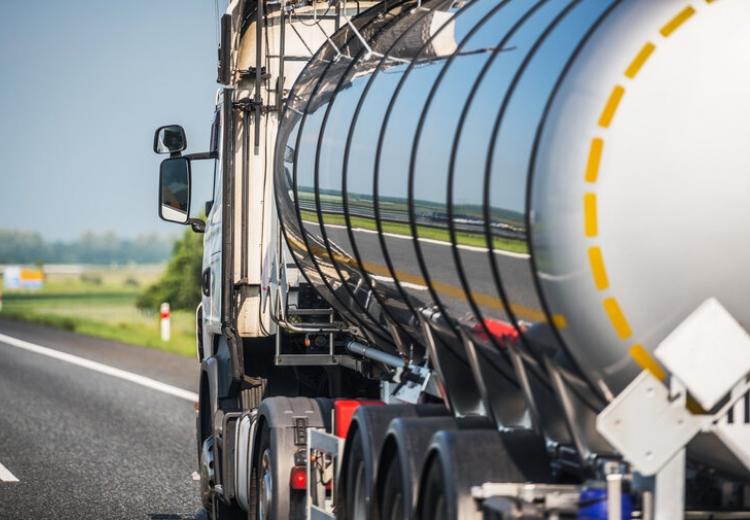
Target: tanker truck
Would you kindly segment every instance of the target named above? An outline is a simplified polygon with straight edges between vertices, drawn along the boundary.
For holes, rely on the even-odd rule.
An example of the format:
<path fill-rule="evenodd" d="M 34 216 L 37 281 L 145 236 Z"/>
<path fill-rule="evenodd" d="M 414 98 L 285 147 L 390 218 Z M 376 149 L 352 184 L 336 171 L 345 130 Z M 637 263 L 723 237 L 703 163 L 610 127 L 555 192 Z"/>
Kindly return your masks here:
<path fill-rule="evenodd" d="M 653 519 L 750 517 L 750 270 L 750 146 L 750 3 L 745 0 L 420 0 L 356 1 L 232 0 L 220 21 L 218 83 L 209 150 L 186 154 L 187 138 L 179 124 L 157 128 L 153 151 L 170 155 L 160 165 L 159 215 L 205 234 L 200 304 L 195 312 L 200 369 L 195 442 L 202 501 L 212 519 Z M 213 161 L 215 182 L 202 219 L 191 208 L 191 162 Z"/>

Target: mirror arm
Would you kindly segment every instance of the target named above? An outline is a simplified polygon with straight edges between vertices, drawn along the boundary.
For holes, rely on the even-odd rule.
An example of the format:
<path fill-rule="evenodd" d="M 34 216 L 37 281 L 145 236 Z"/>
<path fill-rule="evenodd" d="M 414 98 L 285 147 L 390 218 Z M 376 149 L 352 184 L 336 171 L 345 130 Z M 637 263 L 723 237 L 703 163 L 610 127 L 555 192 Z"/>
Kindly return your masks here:
<path fill-rule="evenodd" d="M 201 152 L 203 153 L 198 153 L 186 154 L 182 156 L 190 160 L 199 160 L 218 159 L 218 152 Z"/>
<path fill-rule="evenodd" d="M 202 219 L 194 218 L 190 218 L 187 222 L 191 227 L 192 231 L 196 233 L 205 233 L 206 223 Z"/>

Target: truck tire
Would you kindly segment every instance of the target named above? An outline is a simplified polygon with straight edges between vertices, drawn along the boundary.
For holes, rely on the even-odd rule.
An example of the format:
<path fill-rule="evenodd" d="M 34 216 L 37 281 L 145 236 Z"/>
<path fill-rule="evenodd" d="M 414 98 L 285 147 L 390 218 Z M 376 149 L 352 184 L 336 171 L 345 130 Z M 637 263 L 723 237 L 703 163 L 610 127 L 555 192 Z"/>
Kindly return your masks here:
<path fill-rule="evenodd" d="M 415 518 L 419 520 L 480 520 L 484 517 L 471 493 L 471 488 L 489 482 L 520 483 L 525 482 L 546 483 L 551 482 L 550 467 L 543 438 L 529 430 L 512 430 L 505 432 L 490 429 L 486 430 L 438 431 L 433 437 L 422 474 Z"/>
<path fill-rule="evenodd" d="M 374 485 L 380 451 L 391 421 L 400 417 L 424 416 L 425 417 L 445 415 L 446 411 L 442 405 L 388 405 L 386 406 L 360 406 L 355 413 L 347 437 L 342 463 L 342 468 L 339 486 L 344 492 L 337 495 L 337 510 L 344 520 L 367 520 L 375 515 L 371 498 L 375 489 Z"/>
<path fill-rule="evenodd" d="M 278 485 L 285 480 L 280 476 L 279 456 L 273 452 L 273 444 L 272 439 L 273 431 L 265 422 L 261 429 L 258 445 L 257 455 L 253 464 L 249 502 L 251 512 L 247 517 L 256 520 L 282 520 L 278 514 L 278 493 L 288 490 L 289 494 L 289 520 L 305 520 L 306 491 L 290 490 L 288 486 Z"/>
<path fill-rule="evenodd" d="M 291 471 L 300 452 L 304 453 L 306 445 L 304 439 L 300 439 L 296 423 L 297 419 L 304 418 L 305 427 L 325 429 L 330 432 L 330 401 L 326 399 L 312 399 L 304 397 L 286 397 L 278 396 L 264 399 L 258 411 L 258 429 L 254 448 L 248 502 L 249 518 L 260 520 L 301 520 L 305 518 L 306 508 L 306 490 L 292 490 L 290 486 Z"/>
<path fill-rule="evenodd" d="M 213 456 L 214 444 L 214 436 L 209 436 L 204 442 L 201 450 L 200 477 L 200 489 L 201 501 L 206 511 L 209 520 L 246 520 L 246 514 L 236 503 L 228 504 L 222 501 L 214 491 L 213 487 L 215 483 L 215 476 L 214 472 L 215 468 Z"/>
<path fill-rule="evenodd" d="M 220 499 L 214 494 L 211 506 L 208 510 L 208 516 L 209 520 L 247 520 L 247 513 L 235 504 L 227 504 Z"/>
<path fill-rule="evenodd" d="M 454 417 L 411 417 L 394 419 L 391 423 L 380 455 L 378 472 L 375 486 L 376 490 L 373 499 L 374 518 L 385 520 L 410 520 L 413 516 L 416 506 L 419 480 L 424 460 L 434 433 L 441 430 L 452 430 L 457 428 Z"/>
<path fill-rule="evenodd" d="M 337 495 L 337 509 L 345 520 L 365 520 L 371 517 L 370 504 L 380 448 L 391 420 L 397 417 L 414 415 L 414 405 L 389 405 L 387 406 L 360 406 L 354 414 L 347 437 L 342 462 L 342 471 L 339 486 L 343 491 Z"/>

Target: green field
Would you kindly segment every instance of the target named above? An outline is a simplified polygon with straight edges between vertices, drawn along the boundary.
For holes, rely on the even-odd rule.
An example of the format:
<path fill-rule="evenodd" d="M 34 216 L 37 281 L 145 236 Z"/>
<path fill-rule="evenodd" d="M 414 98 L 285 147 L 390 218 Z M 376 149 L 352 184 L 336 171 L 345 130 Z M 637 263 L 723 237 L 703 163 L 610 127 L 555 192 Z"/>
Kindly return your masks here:
<path fill-rule="evenodd" d="M 10 290 L 3 292 L 0 316 L 36 322 L 74 332 L 172 352 L 184 355 L 195 355 L 194 313 L 186 311 L 172 311 L 170 341 L 164 343 L 160 337 L 159 309 L 145 312 L 135 307 L 135 300 L 141 290 L 156 280 L 163 270 L 163 266 L 131 266 L 125 267 L 86 268 L 80 275 L 48 275 L 41 290 Z"/>

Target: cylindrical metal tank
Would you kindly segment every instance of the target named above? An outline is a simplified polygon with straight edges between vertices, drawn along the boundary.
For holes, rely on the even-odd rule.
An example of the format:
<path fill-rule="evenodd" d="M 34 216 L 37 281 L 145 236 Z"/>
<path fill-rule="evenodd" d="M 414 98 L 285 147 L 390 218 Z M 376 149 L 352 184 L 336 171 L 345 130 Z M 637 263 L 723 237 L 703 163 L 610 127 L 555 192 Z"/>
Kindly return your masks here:
<path fill-rule="evenodd" d="M 536 392 L 550 387 L 539 359 L 552 360 L 583 404 L 598 411 L 644 369 L 664 375 L 651 352 L 668 333 L 706 298 L 715 297 L 745 326 L 750 325 L 749 278 L 750 170 L 747 123 L 750 112 L 750 3 L 743 0 L 522 0 L 457 2 L 433 0 L 420 2 L 384 2 L 346 25 L 314 56 L 293 89 L 280 127 L 276 161 L 276 202 L 289 247 L 311 283 L 368 340 L 387 350 L 411 345 L 417 357 L 433 338 L 425 337 L 424 317 L 429 317 L 443 343 L 475 341 L 483 368 L 475 374 L 479 393 L 497 399 L 488 410 L 502 423 L 524 423 L 529 412 L 518 400 L 521 386 L 504 349 L 508 340 L 522 343 Z M 468 413 L 473 405 L 470 395 L 462 408 Z"/>

